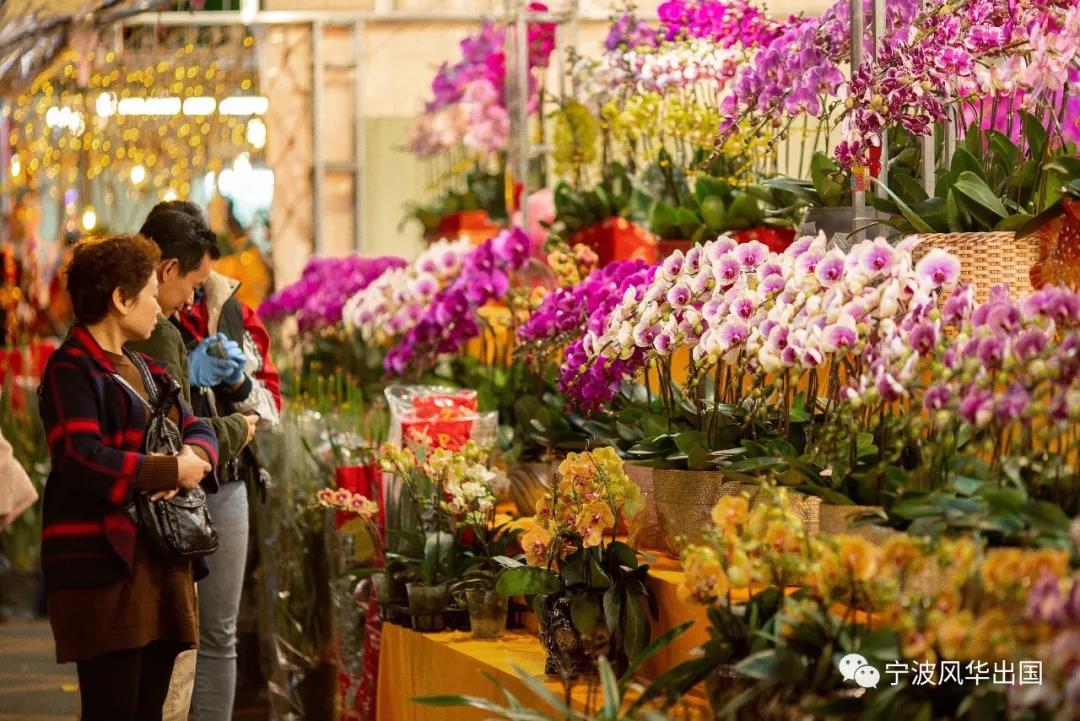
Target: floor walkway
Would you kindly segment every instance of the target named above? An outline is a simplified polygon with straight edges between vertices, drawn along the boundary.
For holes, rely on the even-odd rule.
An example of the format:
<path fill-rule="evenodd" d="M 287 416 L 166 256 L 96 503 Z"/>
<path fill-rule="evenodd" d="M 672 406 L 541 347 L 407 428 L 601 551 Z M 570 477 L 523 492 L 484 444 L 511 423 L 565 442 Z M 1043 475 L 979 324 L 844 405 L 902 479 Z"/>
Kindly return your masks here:
<path fill-rule="evenodd" d="M 54 648 L 49 624 L 46 620 L 0 622 L 0 721 L 75 721 L 78 707 L 75 668 L 73 664 L 58 665 L 55 661 Z M 234 721 L 265 721 L 269 715 L 265 703 L 253 701 L 242 707 L 239 700 L 233 715 Z"/>
<path fill-rule="evenodd" d="M 47 620 L 36 621 L 14 621 L 0 624 L 0 721 L 74 721 L 77 711 L 77 689 L 74 665 L 58 665 L 55 661 L 53 641 Z"/>

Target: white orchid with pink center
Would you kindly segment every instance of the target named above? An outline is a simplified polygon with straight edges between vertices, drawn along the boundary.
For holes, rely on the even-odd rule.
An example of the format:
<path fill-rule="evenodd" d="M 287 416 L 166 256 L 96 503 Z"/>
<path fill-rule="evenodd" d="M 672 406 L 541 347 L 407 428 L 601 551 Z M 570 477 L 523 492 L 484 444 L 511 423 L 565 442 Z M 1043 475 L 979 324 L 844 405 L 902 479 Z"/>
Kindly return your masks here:
<path fill-rule="evenodd" d="M 389 270 L 351 298 L 344 307 L 343 317 L 347 326 L 357 330 L 367 343 L 385 344 L 406 333 L 415 326 L 436 294 L 460 274 L 462 266 L 462 258 L 475 247 L 469 240 L 450 241 L 442 239 L 429 246 L 410 266 Z"/>

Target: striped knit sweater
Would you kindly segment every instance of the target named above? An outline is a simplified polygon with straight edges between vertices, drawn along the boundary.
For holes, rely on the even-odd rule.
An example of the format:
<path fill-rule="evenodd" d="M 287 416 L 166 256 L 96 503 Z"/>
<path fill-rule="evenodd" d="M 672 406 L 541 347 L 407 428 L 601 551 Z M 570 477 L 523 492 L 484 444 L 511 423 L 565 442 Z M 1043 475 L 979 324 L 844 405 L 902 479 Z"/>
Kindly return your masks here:
<path fill-rule="evenodd" d="M 39 389 L 40 411 L 51 453 L 52 469 L 45 486 L 43 508 L 42 555 L 44 581 L 47 589 L 98 586 L 113 583 L 130 573 L 137 530 L 122 508 L 139 489 L 137 483 L 147 457 L 141 453 L 148 412 L 142 400 L 114 376 L 114 365 L 84 326 L 76 326 L 69 337 L 49 360 Z M 182 404 L 179 423 L 184 443 L 203 450 L 214 469 L 217 465 L 217 444 L 212 429 Z M 164 367 L 145 357 L 148 368 L 160 388 L 171 382 Z M 217 490 L 216 470 L 203 481 L 208 491 Z"/>

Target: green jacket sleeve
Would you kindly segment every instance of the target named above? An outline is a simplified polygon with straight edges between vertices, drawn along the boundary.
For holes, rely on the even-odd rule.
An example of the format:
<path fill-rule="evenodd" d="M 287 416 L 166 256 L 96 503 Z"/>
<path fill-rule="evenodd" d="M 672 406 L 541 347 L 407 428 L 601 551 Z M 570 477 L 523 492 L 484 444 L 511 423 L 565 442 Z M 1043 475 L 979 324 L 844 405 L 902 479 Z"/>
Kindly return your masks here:
<path fill-rule="evenodd" d="M 219 464 L 223 464 L 237 457 L 245 446 L 247 439 L 247 422 L 242 414 L 237 413 L 226 416 L 203 419 L 208 421 L 216 434 L 218 439 L 219 459 Z"/>

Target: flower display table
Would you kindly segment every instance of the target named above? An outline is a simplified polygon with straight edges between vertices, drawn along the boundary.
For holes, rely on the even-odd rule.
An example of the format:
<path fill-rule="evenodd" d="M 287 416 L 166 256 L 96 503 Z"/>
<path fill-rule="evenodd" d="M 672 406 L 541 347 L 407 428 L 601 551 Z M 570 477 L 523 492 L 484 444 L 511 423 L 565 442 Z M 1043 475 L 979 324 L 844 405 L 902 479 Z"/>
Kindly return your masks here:
<path fill-rule="evenodd" d="M 493 677 L 528 707 L 544 708 L 543 704 L 518 677 L 513 666 L 544 680 L 546 686 L 561 698 L 563 694 L 562 683 L 544 677 L 545 654 L 534 634 L 528 631 L 508 632 L 498 640 L 479 640 L 464 632 L 422 634 L 400 626 L 383 625 L 379 664 L 376 721 L 479 721 L 487 716 L 476 709 L 426 707 L 413 703 L 412 699 L 421 696 L 452 694 L 476 695 L 498 702 L 505 700 L 485 675 Z M 685 634 L 655 656 L 645 668 L 645 678 L 653 678 L 671 667 L 688 659 L 693 649 L 706 642 L 707 621 L 704 608 L 680 601 L 677 591 L 682 575 L 678 562 L 671 557 L 657 556 L 649 585 L 656 598 L 660 616 L 653 623 L 653 637 L 688 620 L 696 622 Z M 687 718 L 694 718 L 698 710 L 705 719 L 706 702 L 703 697 L 691 695 L 685 701 Z M 582 681 L 573 690 L 573 701 L 583 707 L 588 701 L 588 685 Z M 734 591 L 734 596 L 749 596 L 746 591 Z"/>

